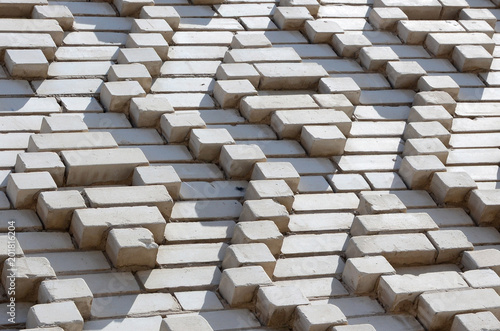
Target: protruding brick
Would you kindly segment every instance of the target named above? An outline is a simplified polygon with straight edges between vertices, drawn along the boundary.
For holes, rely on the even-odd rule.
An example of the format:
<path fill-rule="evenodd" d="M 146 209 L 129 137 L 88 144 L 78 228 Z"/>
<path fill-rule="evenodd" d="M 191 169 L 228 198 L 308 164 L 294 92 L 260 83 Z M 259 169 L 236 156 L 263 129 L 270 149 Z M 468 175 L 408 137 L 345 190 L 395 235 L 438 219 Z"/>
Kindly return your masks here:
<path fill-rule="evenodd" d="M 408 16 L 398 7 L 374 7 L 370 12 L 369 18 L 369 22 L 376 28 L 380 30 L 387 30 L 391 31 L 395 30 L 397 23 L 402 20 L 408 20 Z"/>
<path fill-rule="evenodd" d="M 264 285 L 271 285 L 272 281 L 261 266 L 245 266 L 243 267 L 226 269 L 223 271 L 219 286 L 219 290 L 223 298 L 233 307 L 234 307 L 251 302 L 259 286 Z"/>
<path fill-rule="evenodd" d="M 431 331 L 447 329 L 451 326 L 454 315 L 462 313 L 472 313 L 481 310 L 489 310 L 498 316 L 500 313 L 500 296 L 492 289 L 465 289 L 442 292 L 433 292 L 423 293 L 419 299 L 417 316 L 426 329 Z"/>
<path fill-rule="evenodd" d="M 180 16 L 177 11 L 173 6 L 154 6 L 148 7 L 146 6 L 141 9 L 140 16 L 141 19 L 160 19 L 158 18 L 164 19 L 175 31 L 178 27 L 180 22 Z"/>
<path fill-rule="evenodd" d="M 484 312 L 473 313 L 465 314 L 459 314 L 454 317 L 452 325 L 450 331 L 469 331 L 492 330 L 500 330 L 500 322 L 494 314 L 490 311 L 486 311 Z"/>
<path fill-rule="evenodd" d="M 95 208 L 79 209 L 75 211 L 72 218 L 70 230 L 79 248 L 84 249 L 104 249 L 106 245 L 106 237 L 109 230 L 113 228 L 136 227 L 140 227 L 148 229 L 153 234 L 155 243 L 159 243 L 163 242 L 166 223 L 163 217 L 157 207 L 136 206 L 132 207 Z M 112 246 L 111 248 L 119 247 L 121 244 L 121 240 L 117 240 L 117 245 Z M 142 245 L 148 248 L 153 246 L 148 242 Z M 112 251 L 118 253 L 117 249 Z"/>
<path fill-rule="evenodd" d="M 135 127 L 157 127 L 162 115 L 168 113 L 173 113 L 174 110 L 167 98 L 162 95 L 147 95 L 146 97 L 134 98 L 131 99 L 129 112 L 131 120 Z"/>
<path fill-rule="evenodd" d="M 246 63 L 223 63 L 217 68 L 216 77 L 219 80 L 248 80 L 256 88 L 258 87 L 260 79 L 260 75 L 255 68 L 255 67 L 250 64 Z"/>
<path fill-rule="evenodd" d="M 119 51 L 117 61 L 120 64 L 140 64 L 144 65 L 151 76 L 156 77 L 160 75 L 161 67 L 163 63 L 162 60 L 157 53 L 154 48 L 150 47 L 146 47 L 142 48 L 121 48 Z M 163 21 L 165 24 L 167 23 Z"/>
<path fill-rule="evenodd" d="M 420 20 L 416 21 L 412 20 L 402 20 L 397 25 L 397 33 L 401 40 L 406 44 L 415 45 L 423 44 L 428 34 L 431 33 L 441 32 L 450 33 L 465 32 L 464 28 L 456 21 L 440 21 L 427 19 L 425 20 Z"/>
<path fill-rule="evenodd" d="M 239 221 L 249 221 L 268 220 L 272 220 L 276 224 L 280 231 L 280 232 L 284 232 L 288 231 L 288 225 L 290 217 L 288 212 L 285 206 L 281 204 L 270 199 L 265 199 L 261 200 L 246 200 L 243 205 L 243 209 L 239 218 Z"/>
<path fill-rule="evenodd" d="M 158 246 L 155 242 L 152 234 L 148 229 L 142 228 L 133 228 L 129 229 L 112 229 L 109 233 L 106 246 L 106 252 L 114 266 L 117 268 L 123 268 L 133 270 L 137 270 L 149 268 L 154 268 L 158 251 Z"/>
<path fill-rule="evenodd" d="M 237 107 L 241 98 L 248 96 L 257 95 L 257 92 L 252 84 L 247 80 L 218 80 L 215 84 L 213 93 L 215 98 L 221 106 L 223 108 L 232 108 Z"/>
<path fill-rule="evenodd" d="M 108 82 L 127 81 L 137 81 L 146 92 L 149 92 L 152 84 L 152 78 L 148 70 L 143 64 L 139 63 L 133 63 L 129 64 L 119 64 L 111 66 L 108 72 Z"/>
<path fill-rule="evenodd" d="M 331 40 L 334 34 L 340 34 L 344 32 L 342 28 L 336 23 L 332 21 L 326 19 L 322 20 L 310 20 L 306 21 L 304 26 L 305 32 L 308 38 L 311 43 L 329 43 Z"/>
<path fill-rule="evenodd" d="M 16 173 L 25 173 L 45 171 L 49 173 L 52 177 L 55 182 L 58 186 L 63 186 L 64 180 L 65 167 L 57 153 L 51 152 L 38 152 L 36 153 L 21 153 L 17 155 L 16 164 L 15 169 Z"/>
<path fill-rule="evenodd" d="M 484 33 L 462 32 L 458 33 L 429 33 L 425 41 L 425 43 L 427 50 L 437 57 L 446 57 L 450 55 L 455 47 L 465 45 L 479 45 L 483 47 L 492 55 L 494 47 L 494 41 Z"/>
<path fill-rule="evenodd" d="M 86 208 L 85 201 L 79 192 L 75 190 L 68 190 L 66 191 L 44 192 L 40 193 L 37 203 L 37 213 L 41 220 L 46 230 L 67 230 L 69 227 L 72 215 L 75 209 Z"/>
<path fill-rule="evenodd" d="M 484 249 L 482 250 L 472 251 L 468 252 L 464 252 L 462 258 L 461 263 L 464 267 L 464 270 L 471 270 L 489 268 L 493 270 L 498 274 L 500 274 L 500 251 L 495 249 Z"/>
<path fill-rule="evenodd" d="M 199 315 L 168 315 L 168 318 L 163 319 L 160 327 L 160 331 L 183 331 L 189 329 L 197 330 L 202 331 L 213 331 L 212 327 L 209 324 L 206 319 Z"/>
<path fill-rule="evenodd" d="M 409 61 L 393 62 L 391 61 L 387 63 L 386 72 L 389 80 L 394 88 L 399 89 L 415 89 L 418 81 L 421 76 L 426 75 L 426 71 L 415 61 Z"/>
<path fill-rule="evenodd" d="M 297 30 L 301 28 L 304 24 L 306 20 L 312 20 L 313 18 L 309 12 L 306 7 L 277 7 L 273 17 L 275 24 L 282 30 Z"/>
<path fill-rule="evenodd" d="M 88 200 L 91 208 L 102 208 L 126 206 L 138 206 L 142 205 L 147 206 L 156 206 L 165 218 L 171 217 L 170 216 L 174 203 L 165 186 L 161 185 L 148 185 L 146 186 L 100 187 L 92 187 L 84 189 L 84 194 Z"/>
<path fill-rule="evenodd" d="M 300 136 L 302 128 L 307 125 L 335 125 L 342 133 L 344 136 L 348 136 L 353 122 L 347 116 L 344 112 L 330 109 L 313 110 L 298 110 L 276 111 L 271 118 L 271 126 L 280 138 L 287 138 L 294 139 Z"/>
<path fill-rule="evenodd" d="M 4 62 L 9 73 L 15 78 L 29 79 L 38 78 L 47 78 L 49 63 L 41 50 L 38 49 L 26 50 L 6 50 Z"/>
<path fill-rule="evenodd" d="M 198 160 L 210 162 L 218 159 L 222 146 L 236 144 L 230 133 L 225 129 L 192 129 L 189 142 L 190 149 Z"/>
<path fill-rule="evenodd" d="M 301 143 L 311 157 L 341 155 L 343 154 L 346 142 L 346 138 L 338 128 L 336 125 L 325 125 L 323 126 L 303 126 L 301 134 Z"/>
<path fill-rule="evenodd" d="M 460 87 L 450 76 L 445 75 L 441 76 L 422 76 L 418 81 L 417 86 L 420 91 L 442 91 L 448 93 L 452 98 L 457 99 L 459 93 Z"/>
<path fill-rule="evenodd" d="M 498 276 L 496 272 L 488 268 L 483 269 L 479 269 L 466 271 L 462 273 L 462 277 L 466 280 L 470 287 L 475 288 L 492 288 L 498 293 L 500 293 L 500 276 Z"/>
<path fill-rule="evenodd" d="M 103 131 L 99 131 L 95 132 L 84 132 L 52 133 L 31 135 L 29 139 L 27 151 L 30 152 L 60 152 L 64 150 L 81 150 L 115 148 L 118 146 L 111 133 Z"/>
<path fill-rule="evenodd" d="M 264 243 L 269 249 L 274 256 L 278 256 L 281 252 L 281 247 L 283 243 L 283 237 L 275 223 L 271 221 L 262 220 L 257 222 L 239 222 L 235 227 L 232 239 L 232 243 L 236 244 L 257 243 Z"/>
<path fill-rule="evenodd" d="M 490 225 L 488 224 L 498 225 L 500 221 L 500 195 L 499 190 L 473 190 L 469 198 L 468 203 L 468 207 L 470 210 L 470 214 L 477 223 L 481 225 Z"/>
<path fill-rule="evenodd" d="M 231 49 L 252 48 L 259 48 L 272 47 L 272 44 L 268 38 L 264 34 L 242 33 L 237 33 L 233 38 L 231 44 Z"/>
<path fill-rule="evenodd" d="M 33 19 L 56 19 L 63 30 L 71 30 L 73 26 L 74 18 L 70 10 L 67 6 L 61 5 L 56 5 L 52 4 L 50 5 L 40 6 L 38 5 L 33 7 L 32 16 Z"/>
<path fill-rule="evenodd" d="M 366 256 L 368 257 L 351 258 L 347 259 L 345 267 L 342 276 L 343 281 L 354 293 L 358 294 L 369 293 L 375 290 L 375 285 L 377 284 L 378 280 L 381 275 L 391 275 L 397 273 L 391 265 L 383 256 Z"/>
<path fill-rule="evenodd" d="M 361 34 L 334 34 L 331 41 L 332 46 L 335 51 L 339 56 L 350 57 L 355 57 L 358 52 L 364 47 L 368 47 L 373 46 L 369 39 L 365 36 Z"/>
<path fill-rule="evenodd" d="M 135 148 L 129 148 L 125 149 L 107 149 L 81 150 L 61 151 L 62 158 L 66 166 L 66 185 L 88 185 L 98 183 L 109 183 L 122 184 L 131 182 L 134 169 L 139 166 L 146 166 L 150 164 L 141 149 Z"/>
<path fill-rule="evenodd" d="M 167 42 L 172 42 L 172 37 L 174 33 L 172 29 L 165 19 L 134 19 L 130 32 L 135 33 L 161 33 Z"/>
<path fill-rule="evenodd" d="M 358 213 L 362 215 L 369 214 L 399 213 L 406 213 L 406 207 L 400 199 L 396 195 L 392 194 L 375 194 L 370 192 L 370 194 L 360 194 L 360 201 L 358 209 Z"/>
<path fill-rule="evenodd" d="M 342 94 L 346 96 L 349 100 L 351 102 L 355 105 L 359 104 L 359 100 L 361 92 L 360 88 L 356 82 L 352 78 L 348 77 L 341 77 L 337 78 L 323 78 L 320 80 L 319 89 L 320 93 L 329 94 Z"/>
<path fill-rule="evenodd" d="M 410 20 L 420 20 L 425 19 L 434 20 L 438 20 L 442 7 L 441 3 L 437 0 L 433 0 L 419 1 L 409 2 L 398 0 L 374 0 L 374 7 L 399 7 L 407 15 Z"/>
<path fill-rule="evenodd" d="M 122 16 L 132 16 L 137 15 L 143 6 L 150 6 L 154 5 L 154 1 L 152 0 L 114 0 L 113 2 L 121 17 Z"/>
<path fill-rule="evenodd" d="M 420 92 L 415 95 L 414 99 L 413 106 L 421 106 L 442 105 L 452 116 L 455 112 L 456 104 L 457 104 L 455 100 L 447 93 L 443 91 L 432 91 L 428 92 Z"/>
<path fill-rule="evenodd" d="M 448 130 L 451 130 L 453 118 L 447 110 L 443 106 L 439 105 L 431 105 L 427 106 L 415 106 L 411 108 L 408 116 L 407 123 L 416 122 L 425 122 L 436 121 L 440 123 L 444 127 Z"/>
<path fill-rule="evenodd" d="M 320 7 L 319 3 L 315 0 L 280 0 L 278 5 L 285 7 L 294 7 L 301 6 L 306 7 L 309 11 L 311 15 L 316 16 L 318 13 Z"/>
<path fill-rule="evenodd" d="M 242 266 L 255 265 L 260 265 L 271 278 L 276 264 L 276 260 L 266 245 L 262 243 L 251 243 L 249 244 L 234 244 L 229 246 L 226 252 L 222 265 L 222 269 L 237 268 Z"/>
<path fill-rule="evenodd" d="M 17 173 L 11 173 L 8 179 L 6 192 L 10 200 L 14 207 L 19 209 L 26 208 L 30 208 L 35 205 L 37 199 L 40 192 L 47 191 L 53 191 L 57 189 L 57 186 L 49 172 L 43 171 L 45 172 Z"/>
<path fill-rule="evenodd" d="M 493 60 L 493 56 L 481 46 L 475 45 L 460 45 L 455 47 L 452 54 L 452 58 L 456 67 L 462 72 L 475 71 L 485 71 L 489 70 Z"/>
<path fill-rule="evenodd" d="M 300 176 L 291 163 L 287 162 L 260 162 L 256 163 L 252 173 L 251 180 L 276 180 L 283 179 L 288 185 L 292 191 L 297 192 L 300 180 Z"/>
<path fill-rule="evenodd" d="M 407 125 L 404 132 L 403 137 L 404 139 L 425 138 L 437 138 L 446 146 L 448 146 L 450 141 L 451 135 L 447 129 L 442 126 L 442 124 L 436 121 L 431 121 L 427 122 L 412 122 Z"/>
<path fill-rule="evenodd" d="M 389 213 L 391 214 L 360 215 L 356 216 L 351 227 L 350 233 L 352 237 L 359 236 L 392 233 L 407 233 L 422 232 L 439 229 L 437 225 L 431 217 L 426 213 Z"/>
<path fill-rule="evenodd" d="M 406 140 L 405 144 L 405 148 L 403 152 L 403 157 L 407 156 L 424 155 L 434 155 L 444 164 L 446 164 L 449 153 L 448 148 L 437 138 L 415 138 Z"/>
<path fill-rule="evenodd" d="M 328 72 L 320 65 L 316 63 L 256 63 L 254 66 L 261 76 L 259 85 L 259 89 L 270 90 L 284 90 L 317 89 L 318 83 L 322 77 L 328 77 Z"/>
<path fill-rule="evenodd" d="M 413 189 L 417 189 L 426 187 L 430 184 L 431 176 L 436 172 L 441 172 L 446 170 L 445 166 L 442 163 L 435 155 L 420 155 L 418 156 L 408 156 L 404 157 L 399 170 L 399 174 L 408 186 Z"/>
<path fill-rule="evenodd" d="M 47 133 L 70 132 L 88 132 L 88 128 L 81 116 L 75 115 L 65 115 L 63 116 L 59 116 L 43 117 L 40 129 L 40 133 Z"/>
<path fill-rule="evenodd" d="M 347 97 L 343 94 L 314 94 L 313 97 L 315 101 L 319 104 L 321 108 L 331 108 L 342 111 L 350 118 L 351 118 L 354 112 L 354 106 Z"/>
<path fill-rule="evenodd" d="M 377 46 L 372 47 L 365 47 L 360 50 L 359 57 L 362 65 L 369 71 L 375 71 L 379 70 L 384 69 L 387 62 L 392 61 L 398 61 L 399 59 L 398 55 L 389 47 Z"/>
<path fill-rule="evenodd" d="M 300 305 L 305 305 L 309 304 L 309 300 L 303 295 L 300 289 L 292 286 L 269 286 L 267 287 L 260 287 L 257 293 L 256 309 L 258 318 L 264 325 L 273 327 L 282 327 L 288 325 L 292 318 L 293 313 L 296 307 Z"/>
<path fill-rule="evenodd" d="M 288 185 L 284 180 L 251 180 L 245 194 L 245 200 L 251 200 L 272 199 L 280 203 L 286 207 L 289 212 L 292 208 L 294 197 L 293 192 Z"/>
<path fill-rule="evenodd" d="M 328 331 L 376 331 L 376 329 L 370 324 L 357 324 L 355 325 L 348 325 L 338 326 L 334 326 L 328 329 Z"/>
<path fill-rule="evenodd" d="M 418 275 L 407 274 L 387 275 L 381 276 L 377 291 L 378 297 L 380 301 L 389 312 L 411 312 L 415 309 L 414 304 L 419 295 L 428 291 L 448 290 L 468 288 L 467 284 L 461 276 L 456 271 L 446 271 L 442 272 L 431 272 Z"/>
<path fill-rule="evenodd" d="M 145 97 L 146 93 L 139 83 L 136 81 L 121 81 L 119 82 L 108 82 L 104 84 L 101 90 L 100 98 L 101 102 L 107 111 L 114 112 L 118 112 L 127 113 L 129 108 L 130 100 L 134 97 Z"/>
<path fill-rule="evenodd" d="M 248 178 L 251 174 L 252 169 L 257 162 L 265 162 L 267 159 L 265 155 L 257 145 L 224 145 L 221 150 L 220 159 L 220 163 L 226 174 L 231 178 Z"/>
<path fill-rule="evenodd" d="M 435 173 L 432 178 L 430 186 L 430 190 L 434 195 L 438 202 L 443 203 L 460 203 L 464 202 L 468 193 L 472 190 L 477 188 L 475 181 L 471 178 L 469 174 L 465 172 L 443 172 L 441 173 Z"/>
<path fill-rule="evenodd" d="M 441 0 L 442 7 L 441 14 L 441 19 L 444 20 L 452 20 L 457 19 L 460 11 L 464 8 L 469 8 L 469 3 L 465 0 Z"/>
<path fill-rule="evenodd" d="M 93 295 L 86 283 L 82 278 L 76 278 L 72 279 L 45 280 L 41 284 L 38 293 L 38 303 L 48 303 L 64 301 L 70 301 L 74 302 L 78 310 L 84 319 L 90 318 L 91 308 L 93 299 Z"/>
<path fill-rule="evenodd" d="M 137 167 L 134 171 L 132 182 L 133 186 L 152 185 L 161 185 L 165 186 L 169 193 L 172 198 L 176 200 L 179 198 L 179 194 L 181 186 L 181 180 L 175 170 L 172 166 L 150 166 L 148 167 Z"/>
<path fill-rule="evenodd" d="M 45 257 L 19 257 L 15 259 L 15 264 L 10 264 L 8 259 L 4 264 L 2 271 L 2 284 L 7 293 L 13 289 L 17 301 L 34 301 L 37 299 L 38 289 L 41 282 L 46 279 L 52 279 L 56 277 L 56 275 L 49 262 Z M 15 285 L 11 284 L 15 280 Z"/>
<path fill-rule="evenodd" d="M 182 142 L 187 139 L 191 129 L 201 128 L 205 128 L 206 126 L 205 122 L 198 113 L 186 112 L 179 112 L 171 114 L 164 114 L 161 118 L 160 123 L 163 135 L 169 143 L 177 143 Z"/>
<path fill-rule="evenodd" d="M 125 46 L 128 48 L 153 48 L 161 59 L 163 61 L 168 60 L 168 56 L 169 46 L 167 42 L 163 36 L 159 33 L 129 33 L 127 41 Z M 165 6 L 164 8 L 170 8 Z M 159 7 L 154 8 L 158 9 Z"/>
<path fill-rule="evenodd" d="M 459 20 L 481 20 L 487 22 L 491 27 L 495 28 L 496 22 L 497 24 L 497 19 L 495 15 L 488 9 L 484 8 L 464 8 L 460 11 L 459 16 Z"/>
<path fill-rule="evenodd" d="M 330 304 L 319 304 L 317 305 L 305 305 L 296 307 L 295 318 L 293 322 L 293 329 L 299 331 L 305 331 L 326 330 L 327 327 L 338 325 L 347 325 L 347 318 L 337 306 Z"/>
<path fill-rule="evenodd" d="M 62 302 L 58 302 L 42 304 L 37 304 L 31 307 L 29 311 L 26 323 L 26 327 L 29 328 L 46 327 L 59 326 L 65 330 L 78 331 L 83 330 L 84 321 L 75 304 L 73 301 L 64 301 Z"/>
<path fill-rule="evenodd" d="M 474 246 L 469 242 L 467 238 L 462 231 L 458 230 L 440 230 L 438 231 L 430 231 L 426 234 L 430 240 L 434 245 L 438 252 L 436 259 L 436 263 L 442 263 L 447 262 L 454 263 L 458 261 L 463 251 L 474 250 Z"/>
<path fill-rule="evenodd" d="M 281 110 L 300 109 L 316 109 L 320 107 L 314 102 L 313 97 L 304 94 L 300 95 L 274 95 L 252 96 L 244 97 L 240 103 L 240 113 L 251 122 L 255 122 L 268 121 L 271 114 L 275 111 L 281 109 Z"/>
<path fill-rule="evenodd" d="M 358 236 L 350 239 L 346 251 L 347 258 L 368 256 L 377 255 L 383 255 L 393 266 L 412 265 L 433 264 L 435 259 L 436 249 L 423 233 L 411 233 L 409 234 L 397 234 Z"/>

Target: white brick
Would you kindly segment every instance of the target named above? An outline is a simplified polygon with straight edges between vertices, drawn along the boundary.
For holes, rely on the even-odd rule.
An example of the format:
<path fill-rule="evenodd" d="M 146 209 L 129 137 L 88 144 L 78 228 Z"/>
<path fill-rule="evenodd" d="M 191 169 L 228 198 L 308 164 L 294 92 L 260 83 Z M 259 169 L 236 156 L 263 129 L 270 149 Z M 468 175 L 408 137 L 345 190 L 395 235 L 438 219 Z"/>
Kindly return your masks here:
<path fill-rule="evenodd" d="M 105 149 L 93 150 L 71 151 L 62 151 L 61 154 L 63 160 L 66 165 L 66 185 L 88 185 L 96 183 L 131 183 L 134 169 L 139 166 L 147 166 L 149 163 L 143 152 L 137 148 L 129 148 L 125 149 Z"/>
<path fill-rule="evenodd" d="M 268 287 L 260 287 L 257 293 L 257 299 L 256 306 L 257 316 L 264 325 L 274 327 L 279 327 L 286 326 L 291 321 L 292 315 L 296 307 L 300 305 L 307 305 L 309 302 L 301 292 L 299 288 L 288 286 L 270 286 Z"/>
<path fill-rule="evenodd" d="M 293 329 L 299 331 L 312 331 L 325 329 L 327 327 L 338 325 L 343 325 L 347 324 L 347 318 L 337 306 L 329 304 L 323 305 L 309 305 L 299 306 L 296 308 L 295 317 L 293 324 Z"/>
<path fill-rule="evenodd" d="M 49 66 L 49 64 L 45 56 L 41 50 L 37 49 L 31 50 L 6 50 L 4 61 L 8 72 L 14 77 L 27 79 L 40 78 L 46 78 Z"/>
<path fill-rule="evenodd" d="M 198 128 L 205 128 L 206 126 L 205 122 L 198 113 L 188 113 L 179 112 L 172 114 L 166 114 L 162 116 L 160 122 L 162 133 L 168 142 L 174 143 L 179 142 L 183 142 L 187 138 L 189 134 L 191 129 Z"/>
<path fill-rule="evenodd" d="M 15 208 L 29 208 L 35 205 L 40 192 L 45 191 L 53 191 L 57 189 L 57 186 L 52 177 L 48 172 L 32 172 L 30 173 L 11 173 L 8 180 L 6 192 L 11 202 Z"/>
<path fill-rule="evenodd" d="M 174 110 L 167 98 L 165 96 L 157 95 L 147 95 L 146 97 L 140 98 L 132 98 L 130 104 L 130 109 L 129 111 L 131 120 L 135 127 L 156 127 L 160 121 L 161 116 L 166 113 L 173 113 Z"/>
<path fill-rule="evenodd" d="M 122 82 L 108 82 L 103 85 L 100 96 L 101 102 L 105 108 L 109 111 L 114 112 L 121 112 L 125 113 L 128 111 L 129 107 L 130 100 L 134 97 L 142 97 L 146 96 L 145 91 L 137 81 L 126 81 Z"/>
<path fill-rule="evenodd" d="M 445 171 L 445 167 L 435 155 L 419 155 L 417 156 L 408 156 L 404 157 L 399 170 L 400 175 L 408 186 L 413 189 L 423 188 L 429 185 L 432 175 L 436 172 L 440 172 Z"/>
<path fill-rule="evenodd" d="M 245 178 L 249 177 L 254 166 L 258 162 L 265 162 L 267 159 L 265 155 L 257 145 L 224 145 L 221 150 L 220 159 L 220 163 L 226 174 L 231 178 Z"/>
<path fill-rule="evenodd" d="M 311 157 L 325 156 L 342 155 L 346 144 L 346 139 L 343 133 L 334 125 L 327 125 L 319 126 L 307 125 L 302 127 L 301 138 L 301 143 Z"/>
<path fill-rule="evenodd" d="M 251 243 L 249 244 L 233 244 L 227 249 L 222 265 L 223 269 L 237 268 L 242 266 L 255 265 L 260 265 L 271 278 L 276 264 L 276 260 L 266 245 L 262 243 Z"/>
<path fill-rule="evenodd" d="M 90 318 L 91 307 L 93 299 L 93 295 L 91 291 L 84 280 L 80 278 L 73 279 L 44 280 L 41 284 L 38 293 L 38 303 L 48 303 L 64 301 L 70 301 L 74 302 L 82 317 L 86 319 Z"/>
<path fill-rule="evenodd" d="M 156 258 L 158 251 L 158 246 L 154 241 L 153 235 L 148 229 L 140 228 L 134 228 L 130 229 L 114 229 L 110 230 L 107 240 L 106 247 L 106 252 L 114 266 L 117 268 L 122 268 L 134 270 L 149 268 L 153 268 L 156 264 Z"/>
<path fill-rule="evenodd" d="M 52 279 L 56 277 L 55 271 L 54 271 L 46 257 L 17 257 L 15 260 L 15 265 L 11 265 L 8 261 L 3 265 L 2 274 L 2 285 L 7 292 L 12 289 L 11 282 L 15 279 L 15 297 L 17 301 L 26 300 L 35 301 L 37 297 L 38 289 L 41 282 L 46 279 Z M 14 275 L 14 279 L 10 278 L 11 274 Z"/>
<path fill-rule="evenodd" d="M 78 331 L 83 330 L 84 321 L 74 302 L 70 301 L 66 301 L 62 302 L 59 302 L 43 304 L 37 304 L 31 307 L 28 314 L 26 325 L 27 328 L 32 328 L 48 326 L 59 326 L 65 330 L 72 331 Z"/>
<path fill-rule="evenodd" d="M 80 248 L 96 248 L 103 249 L 105 245 L 105 241 L 108 230 L 112 228 L 137 227 L 143 227 L 150 230 L 154 237 L 155 242 L 160 243 L 164 240 L 164 231 L 166 224 L 165 220 L 162 216 L 157 207 L 136 206 L 132 207 L 122 207 L 87 209 L 79 209 L 74 212 L 71 223 L 70 231 L 73 235 L 76 242 Z"/>
<path fill-rule="evenodd" d="M 75 209 L 86 208 L 85 201 L 79 192 L 75 190 L 69 190 L 67 191 L 43 192 L 39 195 L 37 203 L 37 213 L 44 225 L 45 229 L 49 230 L 65 230 L 69 228 L 70 223 L 73 212 Z"/>
<path fill-rule="evenodd" d="M 192 129 L 189 142 L 189 147 L 197 159 L 204 161 L 209 161 L 218 160 L 220 152 L 223 145 L 228 145 L 235 144 L 235 141 L 226 129 Z"/>
<path fill-rule="evenodd" d="M 366 257 L 351 258 L 347 259 L 345 267 L 342 275 L 342 279 L 347 286 L 356 294 L 370 293 L 374 291 L 379 278 L 382 275 L 388 275 L 395 274 L 395 270 L 387 260 L 382 256 L 368 256 Z"/>
<path fill-rule="evenodd" d="M 174 203 L 165 186 L 161 185 L 149 185 L 147 186 L 104 187 L 86 188 L 83 191 L 89 202 L 91 208 L 101 208 L 125 206 L 138 206 L 142 205 L 147 206 L 156 206 L 166 219 L 170 216 Z"/>
<path fill-rule="evenodd" d="M 431 331 L 436 330 L 440 330 L 451 327 L 454 314 L 477 312 L 479 310 L 488 310 L 492 312 L 497 316 L 500 314 L 500 296 L 492 289 L 468 289 L 466 290 L 459 290 L 444 292 L 425 293 L 420 296 L 417 315 L 419 319 L 426 328 Z"/>
<path fill-rule="evenodd" d="M 272 281 L 261 266 L 243 266 L 243 267 L 227 269 L 223 271 L 219 286 L 219 290 L 223 298 L 233 307 L 251 302 L 259 286 L 266 285 L 271 285 Z"/>

